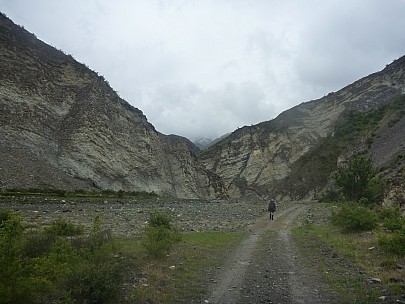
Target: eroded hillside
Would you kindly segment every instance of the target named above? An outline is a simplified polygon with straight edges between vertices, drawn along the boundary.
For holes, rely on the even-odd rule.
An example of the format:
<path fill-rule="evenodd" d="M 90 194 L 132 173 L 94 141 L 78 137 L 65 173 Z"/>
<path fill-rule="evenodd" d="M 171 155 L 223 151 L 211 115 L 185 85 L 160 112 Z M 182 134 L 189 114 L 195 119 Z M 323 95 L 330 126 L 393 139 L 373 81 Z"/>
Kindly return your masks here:
<path fill-rule="evenodd" d="M 370 138 L 370 134 L 362 134 L 356 139 L 346 141 L 341 149 L 328 154 L 328 139 L 333 138 L 335 132 L 351 113 L 365 113 L 379 108 L 393 101 L 394 98 L 405 94 L 405 56 L 388 65 L 384 70 L 363 78 L 337 92 L 328 95 L 320 99 L 301 104 L 279 115 L 276 119 L 236 130 L 224 140 L 200 154 L 201 159 L 208 169 L 212 170 L 222 177 L 229 191 L 230 196 L 253 195 L 263 196 L 276 195 L 280 197 L 296 199 L 307 197 L 315 197 L 324 190 L 329 174 L 335 169 L 338 159 L 356 151 Z M 376 160 L 384 159 L 385 163 L 400 155 L 404 155 L 403 138 L 398 134 L 405 134 L 403 120 L 399 119 L 388 129 L 383 116 L 381 121 L 376 122 L 373 131 L 385 135 L 379 137 L 391 143 L 390 148 L 384 149 L 377 136 L 371 153 Z M 403 112 L 403 103 L 394 112 L 395 113 Z"/>
<path fill-rule="evenodd" d="M 0 162 L 1 172 L 0 188 L 46 188 L 69 189 L 105 189 L 135 191 L 152 191 L 160 194 L 181 197 L 213 197 L 221 195 L 221 186 L 214 174 L 208 172 L 198 161 L 186 142 L 177 140 L 169 140 L 157 132 L 140 110 L 133 107 L 119 97 L 104 78 L 69 56 L 40 41 L 33 35 L 1 14 L 0 19 L 0 107 L 1 111 L 0 120 Z"/>
<path fill-rule="evenodd" d="M 387 197 L 403 192 L 403 170 L 405 126 L 403 103 L 396 103 L 396 98 L 405 95 L 405 57 L 398 59 L 379 72 L 369 75 L 342 89 L 317 100 L 303 103 L 281 114 L 275 119 L 239 129 L 197 155 L 197 148 L 187 139 L 173 135 L 167 136 L 157 132 L 140 110 L 130 105 L 117 94 L 103 77 L 64 53 L 46 44 L 4 16 L 0 14 L 0 169 L 0 188 L 36 188 L 143 191 L 184 198 L 245 197 L 249 196 L 260 197 L 275 196 L 292 199 L 319 197 L 327 185 L 330 173 L 335 169 L 338 161 L 359 150 L 368 150 L 378 168 L 387 168 L 385 176 L 388 184 Z M 342 129 L 354 138 L 340 136 Z M 369 120 L 369 125 L 360 124 L 360 131 L 358 121 Z M 378 119 L 371 118 L 377 112 Z"/>

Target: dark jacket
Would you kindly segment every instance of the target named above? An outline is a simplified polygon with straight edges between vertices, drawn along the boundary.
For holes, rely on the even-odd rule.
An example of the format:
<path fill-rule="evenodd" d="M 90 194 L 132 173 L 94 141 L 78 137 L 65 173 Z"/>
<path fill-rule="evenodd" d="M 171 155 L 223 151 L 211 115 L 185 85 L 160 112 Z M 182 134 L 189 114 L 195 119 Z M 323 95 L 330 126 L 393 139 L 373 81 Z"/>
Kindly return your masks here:
<path fill-rule="evenodd" d="M 275 212 L 277 208 L 277 205 L 275 201 L 274 200 L 270 200 L 269 202 L 268 209 L 269 212 Z"/>

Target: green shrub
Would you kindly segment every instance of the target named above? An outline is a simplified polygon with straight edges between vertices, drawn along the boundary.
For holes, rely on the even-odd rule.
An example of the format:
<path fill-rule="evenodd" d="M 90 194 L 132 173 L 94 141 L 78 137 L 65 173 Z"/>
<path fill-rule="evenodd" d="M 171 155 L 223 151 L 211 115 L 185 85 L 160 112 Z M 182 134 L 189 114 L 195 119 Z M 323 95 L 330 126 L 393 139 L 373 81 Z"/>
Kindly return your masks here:
<path fill-rule="evenodd" d="M 83 234 L 84 229 L 80 226 L 77 226 L 63 218 L 59 217 L 57 220 L 52 223 L 51 224 L 46 230 L 47 233 L 59 236 L 74 236 Z"/>
<path fill-rule="evenodd" d="M 180 235 L 177 228 L 171 223 L 171 219 L 169 215 L 165 213 L 155 211 L 150 213 L 150 218 L 148 226 L 145 231 L 145 236 L 143 244 L 147 251 L 148 255 L 157 258 L 162 257 L 163 255 L 168 253 L 174 243 L 180 240 Z"/>
<path fill-rule="evenodd" d="M 144 245 L 149 255 L 156 258 L 161 257 L 165 254 L 167 254 L 172 246 L 173 243 L 172 238 L 172 233 L 169 229 L 162 227 L 146 227 L 146 240 L 144 241 Z"/>
<path fill-rule="evenodd" d="M 339 210 L 332 213 L 332 223 L 336 226 L 340 227 L 344 232 L 355 232 L 368 231 L 374 229 L 378 224 L 377 220 L 377 216 L 369 208 L 353 203 L 351 204 L 345 204 L 341 206 Z"/>
<path fill-rule="evenodd" d="M 101 239 L 101 230 L 100 221 L 95 221 L 92 234 L 88 236 L 78 236 L 74 238 L 66 238 L 65 235 L 78 235 L 77 227 L 63 219 L 59 219 L 45 230 L 33 231 L 25 231 L 19 217 L 11 212 L 4 216 L 2 212 L 2 226 L 0 230 L 0 303 L 118 303 L 123 281 L 132 267 L 129 267 L 129 260 L 118 258 L 114 251 L 111 237 Z M 94 241 L 96 237 L 97 241 L 96 247 Z"/>
<path fill-rule="evenodd" d="M 152 227 L 163 227 L 170 230 L 172 228 L 171 219 L 171 218 L 169 214 L 157 211 L 152 211 L 150 214 L 149 222 L 149 226 Z"/>
<path fill-rule="evenodd" d="M 13 213 L 9 210 L 7 209 L 5 210 L 0 210 L 0 230 L 3 227 L 5 222 L 11 218 L 12 214 Z"/>
<path fill-rule="evenodd" d="M 31 233 L 26 233 L 25 237 L 23 241 L 22 252 L 23 255 L 30 258 L 36 258 L 43 257 L 47 255 L 56 239 L 56 235 L 46 233 L 38 232 L 29 232 Z"/>
<path fill-rule="evenodd" d="M 70 291 L 70 296 L 75 299 L 75 303 L 116 303 L 121 289 L 121 284 L 125 276 L 126 272 L 123 262 L 119 263 L 113 261 L 105 256 L 94 260 L 82 260 L 80 264 L 76 265 L 75 270 L 68 278 L 66 283 L 67 287 Z"/>
<path fill-rule="evenodd" d="M 401 256 L 405 256 L 405 230 L 403 229 L 396 231 L 389 236 L 381 237 L 379 240 L 379 245 L 387 252 Z"/>
<path fill-rule="evenodd" d="M 358 201 L 361 197 L 366 197 L 366 191 L 369 185 L 370 181 L 374 175 L 374 171 L 372 165 L 371 159 L 363 155 L 357 155 L 351 159 L 347 167 L 342 167 L 335 173 L 333 177 L 336 183 L 341 189 L 346 199 L 350 200 L 354 200 Z"/>
<path fill-rule="evenodd" d="M 399 207 L 392 207 L 390 208 L 384 208 L 379 211 L 378 215 L 379 219 L 382 223 L 382 226 L 388 230 L 392 232 L 395 231 L 405 228 L 405 220 L 401 215 L 401 213 Z"/>

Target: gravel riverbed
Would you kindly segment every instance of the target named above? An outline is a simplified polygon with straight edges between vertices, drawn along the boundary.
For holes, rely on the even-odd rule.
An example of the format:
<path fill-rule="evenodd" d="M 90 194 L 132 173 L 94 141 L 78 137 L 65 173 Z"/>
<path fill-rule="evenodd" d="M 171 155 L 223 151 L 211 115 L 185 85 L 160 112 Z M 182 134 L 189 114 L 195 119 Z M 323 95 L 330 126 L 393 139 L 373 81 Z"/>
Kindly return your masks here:
<path fill-rule="evenodd" d="M 103 228 L 109 230 L 115 235 L 121 237 L 135 237 L 142 234 L 149 218 L 149 213 L 154 210 L 166 212 L 171 215 L 173 222 L 177 224 L 181 232 L 212 231 L 240 231 L 253 224 L 258 217 L 263 216 L 266 211 L 267 203 L 263 201 L 251 202 L 239 200 L 189 200 L 175 199 L 147 200 L 123 199 L 96 199 L 48 197 L 24 196 L 1 196 L 0 201 L 0 209 L 10 209 L 19 214 L 29 229 L 33 228 L 47 226 L 58 218 L 62 217 L 76 224 L 83 225 L 87 231 L 92 227 L 93 221 L 98 215 L 101 219 Z"/>

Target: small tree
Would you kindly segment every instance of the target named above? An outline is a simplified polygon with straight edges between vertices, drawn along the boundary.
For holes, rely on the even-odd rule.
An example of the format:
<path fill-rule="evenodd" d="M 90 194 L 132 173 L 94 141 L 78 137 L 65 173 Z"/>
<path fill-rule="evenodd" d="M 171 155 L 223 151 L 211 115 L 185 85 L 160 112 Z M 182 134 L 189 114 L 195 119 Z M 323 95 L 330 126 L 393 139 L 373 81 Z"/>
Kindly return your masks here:
<path fill-rule="evenodd" d="M 371 159 L 363 155 L 358 155 L 351 159 L 347 167 L 340 168 L 334 175 L 333 177 L 337 184 L 341 189 L 346 199 L 350 200 L 354 200 L 358 201 L 360 198 L 365 197 L 365 193 L 370 181 L 374 175 L 374 171 L 372 165 Z"/>

